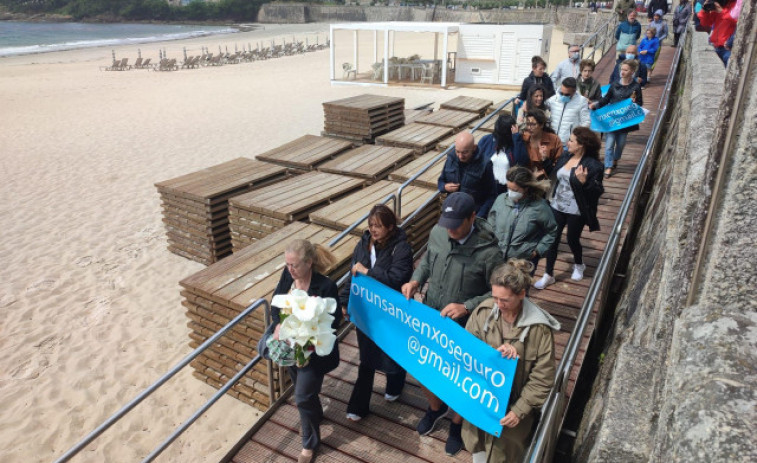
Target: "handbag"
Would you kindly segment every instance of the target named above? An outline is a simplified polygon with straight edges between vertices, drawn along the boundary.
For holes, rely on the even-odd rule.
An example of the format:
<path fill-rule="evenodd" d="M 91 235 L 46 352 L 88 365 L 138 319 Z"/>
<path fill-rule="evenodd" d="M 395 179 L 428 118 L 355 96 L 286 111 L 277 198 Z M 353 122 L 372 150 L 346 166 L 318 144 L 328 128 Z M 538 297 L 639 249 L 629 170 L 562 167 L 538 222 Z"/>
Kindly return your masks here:
<path fill-rule="evenodd" d="M 674 28 L 677 28 L 679 25 L 679 20 L 676 18 L 674 18 L 672 23 Z"/>
<path fill-rule="evenodd" d="M 295 365 L 295 353 L 293 348 L 288 343 L 273 338 L 273 333 L 275 329 L 275 323 L 268 326 L 258 342 L 257 349 L 260 356 L 266 360 L 270 360 L 279 365 L 286 367 Z"/>

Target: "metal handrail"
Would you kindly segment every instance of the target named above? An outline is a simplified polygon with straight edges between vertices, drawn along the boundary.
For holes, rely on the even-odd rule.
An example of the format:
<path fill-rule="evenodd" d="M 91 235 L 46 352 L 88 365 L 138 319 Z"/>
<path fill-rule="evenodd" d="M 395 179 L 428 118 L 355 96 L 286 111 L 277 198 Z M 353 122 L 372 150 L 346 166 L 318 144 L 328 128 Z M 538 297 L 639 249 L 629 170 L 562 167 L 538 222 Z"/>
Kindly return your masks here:
<path fill-rule="evenodd" d="M 579 350 L 581 340 L 587 328 L 593 307 L 599 297 L 607 293 L 615 261 L 623 224 L 627 217 L 631 206 L 640 192 L 651 153 L 661 134 L 660 129 L 667 116 L 671 87 L 677 73 L 683 46 L 679 46 L 673 60 L 673 66 L 665 86 L 658 108 L 657 116 L 645 148 L 622 203 L 605 248 L 583 304 L 573 331 L 570 336 L 562 358 L 558 366 L 554 385 L 543 407 L 542 415 L 528 451 L 524 458 L 524 462 L 534 463 L 543 461 L 545 457 L 549 460 L 552 456 L 557 435 L 561 427 L 567 407 L 566 398 L 566 389 L 574 362 Z"/>
<path fill-rule="evenodd" d="M 616 16 L 612 14 L 612 17 L 598 28 L 597 31 L 589 36 L 580 47 L 581 59 L 584 59 L 584 49 L 590 45 L 590 42 L 595 41 L 592 46 L 591 44 L 592 50 L 586 58 L 589 59 L 593 59 L 597 49 L 598 45 L 602 45 L 602 56 L 604 56 L 606 52 L 604 47 L 609 38 L 612 43 L 615 35 L 605 35 L 600 41 L 596 42 L 596 38 L 600 33 L 609 34 L 614 27 L 617 20 Z"/>
<path fill-rule="evenodd" d="M 265 317 L 269 319 L 270 305 L 265 299 L 258 299 L 222 328 L 157 380 L 91 432 L 57 459 L 55 463 L 67 462 L 103 433 L 182 369 L 214 343 L 228 331 L 261 305 L 265 305 Z M 151 461 L 156 457 L 219 398 L 223 393 L 216 398 L 215 395 L 201 408 L 202 412 L 196 413 L 180 427 L 179 433 L 175 431 L 159 449 L 157 453 L 151 454 L 144 461 Z M 259 354 L 223 387 L 224 394 L 232 386 L 251 368 L 260 360 Z"/>

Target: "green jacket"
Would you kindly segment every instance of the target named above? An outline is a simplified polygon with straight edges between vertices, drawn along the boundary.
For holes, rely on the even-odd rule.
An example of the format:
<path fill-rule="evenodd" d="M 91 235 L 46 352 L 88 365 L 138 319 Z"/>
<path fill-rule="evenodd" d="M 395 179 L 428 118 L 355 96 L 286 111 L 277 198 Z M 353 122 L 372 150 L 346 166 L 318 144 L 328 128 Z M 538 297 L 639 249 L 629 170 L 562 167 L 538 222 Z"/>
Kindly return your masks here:
<path fill-rule="evenodd" d="M 561 325 L 548 313 L 526 298 L 523 302 L 523 309 L 511 330 L 503 333 L 499 317 L 499 310 L 495 308 L 493 299 L 486 299 L 472 312 L 465 329 L 491 346 L 496 348 L 504 344 L 512 344 L 516 349 L 519 357 L 513 382 L 508 410 L 514 412 L 521 421 L 515 428 L 504 428 L 501 436 L 497 438 L 478 429 L 466 421 L 463 426 L 462 436 L 467 449 L 472 453 L 485 451 L 492 456 L 491 461 L 521 461 L 535 417 L 533 411 L 538 409 L 543 405 L 554 382 L 556 367 L 553 330 L 558 331 Z M 503 411 L 502 418 L 508 413 Z"/>
<path fill-rule="evenodd" d="M 417 281 L 422 285 L 428 281 L 429 286 L 423 303 L 440 311 L 449 303 L 463 303 L 469 312 L 490 295 L 491 288 L 489 281 L 493 269 L 504 262 L 498 247 L 496 238 L 489 224 L 481 218 L 475 218 L 474 231 L 465 243 L 461 245 L 450 239 L 446 229 L 437 225 L 430 232 L 427 250 L 411 279 Z"/>
<path fill-rule="evenodd" d="M 497 198 L 488 215 L 488 221 L 493 228 L 505 261 L 510 258 L 530 259 L 533 251 L 537 252 L 539 256 L 544 256 L 557 239 L 557 233 L 558 229 L 556 221 L 549 205 L 543 198 L 534 200 L 526 198 L 521 199 L 518 204 L 520 208 L 516 209 L 516 204 L 505 194 L 501 194 Z"/>

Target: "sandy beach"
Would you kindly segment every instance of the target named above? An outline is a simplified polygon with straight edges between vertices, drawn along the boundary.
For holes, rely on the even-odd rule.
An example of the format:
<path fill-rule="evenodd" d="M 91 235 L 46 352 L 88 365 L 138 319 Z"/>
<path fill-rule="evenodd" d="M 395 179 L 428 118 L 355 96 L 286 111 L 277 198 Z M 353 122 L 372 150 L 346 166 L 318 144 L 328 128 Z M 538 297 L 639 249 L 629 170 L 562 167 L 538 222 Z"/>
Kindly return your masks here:
<path fill-rule="evenodd" d="M 177 282 L 204 266 L 168 252 L 155 183 L 242 156 L 251 157 L 305 134 L 319 134 L 323 127 L 323 102 L 366 93 L 404 97 L 408 108 L 432 102 L 437 105 L 462 94 L 499 101 L 513 94 L 502 90 L 335 86 L 330 83 L 328 50 L 259 62 L 165 73 L 140 70 L 107 73 L 98 69 L 111 63 L 111 47 L 0 58 L 0 198 L 0 222 L 4 237 L 0 252 L 0 460 L 4 462 L 51 462 L 190 352 L 187 323 Z M 192 376 L 189 367 L 80 454 L 74 461 L 133 461 L 141 459 L 216 391 Z M 217 462 L 260 415 L 255 409 L 226 396 L 165 452 L 158 461 Z M 293 26 L 271 26 L 241 34 L 115 48 L 116 55 L 134 60 L 140 47 L 144 57 L 158 58 L 158 47 L 181 62 L 184 48 L 193 56 L 205 45 L 212 50 L 274 39 L 326 41 L 328 24 Z"/>

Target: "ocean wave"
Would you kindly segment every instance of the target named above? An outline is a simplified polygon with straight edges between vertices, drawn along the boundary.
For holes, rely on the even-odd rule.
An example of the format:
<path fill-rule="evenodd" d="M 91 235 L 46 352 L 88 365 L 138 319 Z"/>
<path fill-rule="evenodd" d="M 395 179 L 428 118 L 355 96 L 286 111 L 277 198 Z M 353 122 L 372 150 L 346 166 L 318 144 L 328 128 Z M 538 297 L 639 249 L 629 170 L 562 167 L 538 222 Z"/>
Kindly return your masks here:
<path fill-rule="evenodd" d="M 0 48 L 0 57 L 53 52 L 85 48 L 89 48 L 105 46 L 116 46 L 179 40 L 214 35 L 236 33 L 239 29 L 231 28 L 208 31 L 204 30 L 197 30 L 188 32 L 170 33 L 144 37 L 134 37 L 103 39 L 83 40 L 49 44 L 9 47 Z"/>

